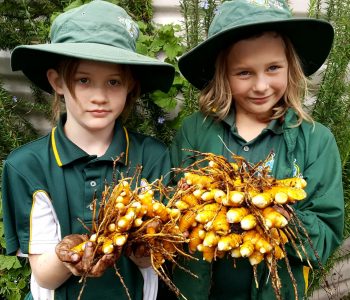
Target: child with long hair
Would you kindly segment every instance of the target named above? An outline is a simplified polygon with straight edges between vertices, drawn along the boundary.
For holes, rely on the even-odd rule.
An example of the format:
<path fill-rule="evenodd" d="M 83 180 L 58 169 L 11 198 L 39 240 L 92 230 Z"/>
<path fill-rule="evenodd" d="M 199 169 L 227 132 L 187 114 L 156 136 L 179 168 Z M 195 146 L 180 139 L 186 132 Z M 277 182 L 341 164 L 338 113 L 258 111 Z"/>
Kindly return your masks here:
<path fill-rule="evenodd" d="M 152 268 L 142 260 L 127 257 L 118 250 L 104 256 L 91 267 L 90 262 L 93 256 L 93 245 L 88 243 L 81 258 L 70 249 L 85 240 L 88 233 L 83 225 L 92 226 L 92 202 L 94 195 L 100 199 L 106 183 L 126 177 L 133 176 L 138 167 L 143 166 L 139 179 L 144 178 L 151 182 L 166 174 L 170 168 L 169 154 L 165 145 L 153 138 L 128 130 L 123 123 L 136 99 L 143 93 L 159 89 L 166 92 L 171 86 L 174 75 L 174 66 L 135 52 L 139 32 L 138 26 L 122 8 L 107 1 L 93 1 L 88 4 L 66 11 L 55 19 L 51 28 L 51 44 L 17 46 L 11 54 L 12 70 L 20 70 L 35 84 L 43 90 L 56 95 L 53 105 L 55 116 L 59 115 L 58 123 L 48 135 L 14 150 L 7 158 L 4 164 L 2 181 L 2 203 L 7 255 L 28 255 L 32 272 L 31 281 L 31 292 L 26 299 L 77 299 L 82 287 L 79 276 L 98 277 L 87 281 L 82 299 L 128 299 L 126 287 L 132 299 L 155 299 L 157 295 L 158 279 Z M 125 287 L 113 267 L 116 262 Z M 60 113 L 60 107 L 63 100 L 66 113 Z"/>
<path fill-rule="evenodd" d="M 262 161 L 269 166 L 273 178 L 303 177 L 307 182 L 307 199 L 294 204 L 295 213 L 306 229 L 316 252 L 312 251 L 305 236 L 304 241 L 311 264 L 317 268 L 319 264 L 318 257 L 323 264 L 342 241 L 344 221 L 344 206 L 340 157 L 334 137 L 328 128 L 312 120 L 311 116 L 303 109 L 303 102 L 307 95 L 308 81 L 307 77 L 317 71 L 325 61 L 331 49 L 333 38 L 333 28 L 328 22 L 307 18 L 293 18 L 285 0 L 263 1 L 236 0 L 225 2 L 219 7 L 209 29 L 208 38 L 180 58 L 179 67 L 184 77 L 200 90 L 199 106 L 200 110 L 184 120 L 172 146 L 171 157 L 173 166 L 178 167 L 184 163 L 189 164 L 194 161 L 193 152 L 185 150 L 189 149 L 223 155 L 231 161 L 232 153 L 244 157 L 251 165 Z M 257 277 L 258 289 L 254 279 L 253 270 L 247 258 L 237 259 L 234 265 L 232 257 L 218 259 L 212 262 L 188 260 L 184 266 L 197 275 L 198 279 L 178 268 L 174 272 L 174 282 L 188 299 L 274 299 L 275 295 L 268 268 L 263 262 L 258 265 Z M 279 290 L 282 299 L 304 298 L 307 289 L 309 269 L 306 257 L 302 261 L 292 247 L 287 248 L 288 258 L 292 273 L 298 286 L 296 295 L 284 260 L 280 260 L 277 267 L 282 284 Z"/>

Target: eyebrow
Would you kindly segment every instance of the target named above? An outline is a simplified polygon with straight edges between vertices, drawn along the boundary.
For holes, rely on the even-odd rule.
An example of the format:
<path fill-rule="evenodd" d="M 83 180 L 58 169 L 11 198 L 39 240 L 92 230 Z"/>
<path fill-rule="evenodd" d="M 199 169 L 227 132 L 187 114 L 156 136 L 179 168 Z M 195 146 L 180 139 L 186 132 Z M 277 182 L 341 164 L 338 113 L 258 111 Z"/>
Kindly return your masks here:
<path fill-rule="evenodd" d="M 267 63 L 266 65 L 270 65 L 281 64 L 288 63 L 287 59 L 282 59 L 278 60 L 275 60 Z M 237 64 L 237 65 L 231 68 L 228 69 L 232 69 L 239 70 L 242 69 L 247 69 L 251 68 L 251 66 L 242 64 Z"/>
<path fill-rule="evenodd" d="M 269 63 L 270 64 L 282 64 L 288 62 L 288 60 L 286 59 L 282 59 L 278 60 L 275 60 Z"/>
<path fill-rule="evenodd" d="M 77 69 L 76 74 L 89 75 L 93 73 L 94 72 L 90 72 L 82 70 L 78 70 Z M 120 72 L 118 73 L 112 73 L 106 75 L 113 76 L 120 76 L 124 73 Z"/>

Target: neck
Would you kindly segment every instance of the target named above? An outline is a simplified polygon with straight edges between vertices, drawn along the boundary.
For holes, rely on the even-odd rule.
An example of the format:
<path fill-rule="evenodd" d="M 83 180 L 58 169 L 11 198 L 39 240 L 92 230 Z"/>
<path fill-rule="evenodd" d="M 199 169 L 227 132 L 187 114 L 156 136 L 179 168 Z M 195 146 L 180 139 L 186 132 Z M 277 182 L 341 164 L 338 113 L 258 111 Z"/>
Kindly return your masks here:
<path fill-rule="evenodd" d="M 258 136 L 261 132 L 262 130 L 266 128 L 269 122 L 270 121 L 262 120 L 257 118 L 253 115 L 245 114 L 236 114 L 236 124 L 237 130 L 240 136 L 246 140 L 248 142 L 252 140 Z"/>
<path fill-rule="evenodd" d="M 101 156 L 105 154 L 112 141 L 113 137 L 114 127 L 110 128 L 105 128 L 102 130 L 90 131 L 84 128 L 82 128 L 71 130 L 70 127 L 65 125 L 64 130 L 67 137 L 75 144 L 80 148 L 90 155 L 94 155 Z"/>

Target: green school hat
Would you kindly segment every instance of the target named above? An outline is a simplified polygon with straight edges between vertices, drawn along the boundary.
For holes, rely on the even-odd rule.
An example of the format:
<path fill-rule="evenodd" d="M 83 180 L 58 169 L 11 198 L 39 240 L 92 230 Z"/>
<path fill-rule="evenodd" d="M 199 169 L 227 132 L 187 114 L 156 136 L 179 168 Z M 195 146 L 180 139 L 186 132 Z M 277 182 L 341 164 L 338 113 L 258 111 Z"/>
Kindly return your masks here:
<path fill-rule="evenodd" d="M 52 93 L 52 89 L 46 77 L 47 69 L 55 67 L 62 56 L 112 63 L 130 65 L 134 75 L 141 82 L 141 93 L 150 92 L 158 89 L 167 92 L 172 84 L 175 71 L 174 67 L 170 64 L 136 53 L 136 43 L 139 33 L 138 26 L 121 7 L 105 1 L 97 0 L 70 10 L 58 16 L 52 24 L 50 34 L 51 44 L 24 45 L 16 47 L 11 54 L 11 66 L 13 71 L 21 70 L 32 82 L 45 91 Z"/>
<path fill-rule="evenodd" d="M 300 59 L 305 75 L 308 76 L 317 71 L 322 65 L 326 59 L 332 47 L 334 32 L 332 25 L 326 21 L 309 18 L 297 18 L 292 16 L 292 14 L 284 0 L 234 0 L 224 2 L 222 5 L 218 6 L 216 14 L 210 26 L 207 39 L 185 54 L 179 60 L 179 68 L 184 77 L 198 89 L 203 89 L 210 81 L 213 78 L 215 70 L 215 60 L 220 51 L 239 39 L 256 32 L 269 31 L 277 31 L 289 37 Z"/>

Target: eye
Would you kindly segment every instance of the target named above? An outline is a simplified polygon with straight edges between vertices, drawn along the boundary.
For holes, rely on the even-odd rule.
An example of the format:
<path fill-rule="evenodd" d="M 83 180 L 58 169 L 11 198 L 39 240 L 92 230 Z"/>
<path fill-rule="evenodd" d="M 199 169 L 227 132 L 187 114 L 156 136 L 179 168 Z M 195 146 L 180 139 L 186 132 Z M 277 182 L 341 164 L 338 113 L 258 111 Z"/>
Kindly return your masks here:
<path fill-rule="evenodd" d="M 110 86 L 117 86 L 121 84 L 121 82 L 120 81 L 116 79 L 111 79 L 113 80 L 109 80 L 108 83 Z"/>
<path fill-rule="evenodd" d="M 85 84 L 89 83 L 89 79 L 84 77 L 82 78 L 80 78 L 78 79 L 79 83 L 84 84 Z"/>
<path fill-rule="evenodd" d="M 237 75 L 242 77 L 246 77 L 252 74 L 248 71 L 241 71 L 237 73 Z"/>
<path fill-rule="evenodd" d="M 279 67 L 281 66 L 273 65 L 269 67 L 268 70 L 271 71 L 275 71 L 281 68 Z"/>

